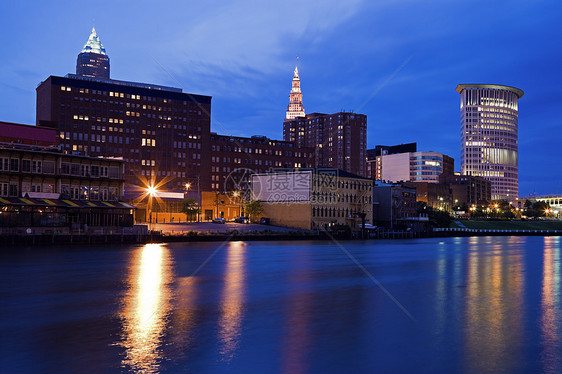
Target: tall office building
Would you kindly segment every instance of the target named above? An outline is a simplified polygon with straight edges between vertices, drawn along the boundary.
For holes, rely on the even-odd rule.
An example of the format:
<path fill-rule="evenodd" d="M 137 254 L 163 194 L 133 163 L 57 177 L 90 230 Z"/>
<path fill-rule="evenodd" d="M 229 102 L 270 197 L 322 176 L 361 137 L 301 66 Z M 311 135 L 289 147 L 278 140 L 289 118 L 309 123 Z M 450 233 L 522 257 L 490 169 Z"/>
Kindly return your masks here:
<path fill-rule="evenodd" d="M 210 189 L 210 160 L 209 152 L 211 97 L 184 93 L 178 88 L 109 79 L 109 58 L 97 60 L 99 56 L 107 57 L 97 35 L 93 31 L 78 59 L 77 75 L 69 74 L 64 77 L 50 76 L 37 87 L 37 124 L 56 129 L 58 142 L 68 153 L 96 156 L 120 156 L 126 161 L 125 176 L 127 197 L 132 198 L 146 191 L 146 184 L 160 184 L 161 190 L 182 191 L 186 183 L 192 183 L 196 179 L 201 189 Z M 99 62 L 99 66 L 87 63 L 93 59 Z"/>
<path fill-rule="evenodd" d="M 198 179 L 202 188 L 208 189 L 210 185 L 210 159 L 207 155 L 209 150 L 211 97 L 183 93 L 181 89 L 140 83 L 84 77 L 69 74 L 65 77 L 51 76 L 37 87 L 37 124 L 57 129 L 58 141 L 66 151 L 93 156 L 122 156 L 126 162 L 126 174 L 127 192 L 134 192 L 136 186 L 140 187 L 142 192 L 146 181 L 151 183 L 167 182 L 163 189 L 181 191 L 185 183 Z"/>
<path fill-rule="evenodd" d="M 77 59 L 76 71 L 76 75 L 95 78 L 101 78 L 110 79 L 110 61 L 105 49 L 96 33 L 95 28 L 93 28 L 87 41 Z"/>
<path fill-rule="evenodd" d="M 491 181 L 491 199 L 496 200 L 510 200 L 518 197 L 518 99 L 523 96 L 523 91 L 517 88 L 500 85 L 478 84 L 459 84 L 455 90 L 461 95 L 461 174 L 483 177 Z"/>
<path fill-rule="evenodd" d="M 292 120 L 299 117 L 305 117 L 305 111 L 303 105 L 302 98 L 302 94 L 300 86 L 300 80 L 297 67 L 295 67 L 294 72 L 294 76 L 292 82 L 292 88 L 290 94 L 290 101 L 286 112 L 286 116 L 285 120 Z"/>
<path fill-rule="evenodd" d="M 313 113 L 306 116 L 284 121 L 283 133 L 285 141 L 294 142 L 297 147 L 309 147 L 315 149 L 315 166 L 319 168 L 324 167 L 334 168 L 365 177 L 367 115 L 345 112 L 331 114 Z"/>

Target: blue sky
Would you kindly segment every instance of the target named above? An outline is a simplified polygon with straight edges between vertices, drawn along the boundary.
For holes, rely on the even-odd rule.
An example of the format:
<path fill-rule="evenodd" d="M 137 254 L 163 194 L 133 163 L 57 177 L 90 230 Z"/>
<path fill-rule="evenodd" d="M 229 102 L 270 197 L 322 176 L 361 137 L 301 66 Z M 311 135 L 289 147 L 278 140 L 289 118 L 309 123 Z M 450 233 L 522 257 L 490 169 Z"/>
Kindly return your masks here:
<path fill-rule="evenodd" d="M 551 1 L 363 1 L 359 0 L 287 1 L 273 3 L 261 1 L 103 1 L 3 2 L 0 6 L 0 120 L 33 124 L 35 120 L 35 86 L 50 75 L 62 75 L 75 72 L 76 58 L 94 25 L 110 57 L 112 78 L 177 86 L 186 92 L 212 95 L 212 130 L 220 133 L 247 136 L 258 134 L 280 139 L 296 55 L 300 56 L 299 66 L 306 112 L 333 112 L 351 110 L 368 115 L 368 145 L 418 142 L 418 150 L 435 150 L 455 157 L 456 169 L 460 170 L 459 95 L 454 91 L 458 83 L 491 83 L 515 86 L 526 92 L 519 104 L 519 167 L 520 195 L 562 193 L 562 153 L 557 147 L 562 136 L 559 90 L 562 85 L 562 30 L 562 3 Z"/>

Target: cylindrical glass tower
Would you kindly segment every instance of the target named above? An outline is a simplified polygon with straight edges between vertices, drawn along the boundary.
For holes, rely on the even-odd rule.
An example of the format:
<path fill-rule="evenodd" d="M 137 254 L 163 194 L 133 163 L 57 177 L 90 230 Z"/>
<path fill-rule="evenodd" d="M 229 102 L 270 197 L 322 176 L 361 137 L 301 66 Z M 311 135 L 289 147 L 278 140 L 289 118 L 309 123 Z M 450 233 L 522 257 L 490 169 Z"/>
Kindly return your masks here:
<path fill-rule="evenodd" d="M 478 84 L 459 84 L 455 90 L 461 94 L 461 174 L 483 177 L 491 181 L 492 191 L 492 200 L 511 200 L 518 197 L 518 99 L 523 96 L 523 91 L 517 88 L 500 85 Z"/>

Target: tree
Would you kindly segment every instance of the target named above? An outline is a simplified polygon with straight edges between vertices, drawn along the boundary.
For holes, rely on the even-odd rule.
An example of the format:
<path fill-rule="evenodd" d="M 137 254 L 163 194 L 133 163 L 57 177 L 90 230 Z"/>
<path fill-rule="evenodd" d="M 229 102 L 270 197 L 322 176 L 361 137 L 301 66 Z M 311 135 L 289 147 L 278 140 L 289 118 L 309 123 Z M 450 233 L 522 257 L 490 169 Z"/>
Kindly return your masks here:
<path fill-rule="evenodd" d="M 255 221 L 256 217 L 260 215 L 263 211 L 263 207 L 262 207 L 260 202 L 256 200 L 251 200 L 246 203 L 245 207 L 245 211 L 247 215 L 248 215 L 251 221 Z"/>
<path fill-rule="evenodd" d="M 532 203 L 531 207 L 528 207 L 527 210 L 526 215 L 530 217 L 541 217 L 546 215 L 546 210 L 550 208 L 550 205 L 542 201 L 537 201 L 533 203 Z"/>
<path fill-rule="evenodd" d="M 431 207 L 427 206 L 427 203 L 418 201 L 416 205 L 418 214 L 427 214 L 430 224 L 435 227 L 448 227 L 452 221 L 452 217 L 446 211 L 435 210 Z"/>
<path fill-rule="evenodd" d="M 195 216 L 200 212 L 200 210 L 198 202 L 194 199 L 190 198 L 187 198 L 183 200 L 181 211 L 182 213 L 186 214 L 188 220 L 195 220 Z"/>

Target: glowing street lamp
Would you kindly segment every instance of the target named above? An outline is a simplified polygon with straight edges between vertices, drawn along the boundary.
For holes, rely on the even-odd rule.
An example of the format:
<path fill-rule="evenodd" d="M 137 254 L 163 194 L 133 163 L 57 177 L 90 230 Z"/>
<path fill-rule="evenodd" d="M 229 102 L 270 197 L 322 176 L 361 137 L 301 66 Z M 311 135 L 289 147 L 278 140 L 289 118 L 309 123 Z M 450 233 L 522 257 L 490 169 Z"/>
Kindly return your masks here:
<path fill-rule="evenodd" d="M 151 231 L 152 219 L 152 199 L 154 195 L 158 192 L 157 188 L 153 185 L 149 185 L 147 188 L 147 193 L 149 198 L 148 203 L 149 224 L 150 227 L 149 228 Z"/>

